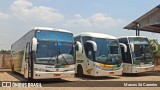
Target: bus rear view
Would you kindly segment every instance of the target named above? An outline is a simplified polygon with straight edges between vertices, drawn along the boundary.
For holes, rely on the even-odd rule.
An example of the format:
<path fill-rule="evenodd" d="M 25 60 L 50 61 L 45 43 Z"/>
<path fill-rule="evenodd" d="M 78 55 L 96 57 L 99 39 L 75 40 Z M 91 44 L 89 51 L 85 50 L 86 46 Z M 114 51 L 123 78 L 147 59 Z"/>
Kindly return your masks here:
<path fill-rule="evenodd" d="M 11 63 L 12 71 L 15 71 L 24 75 L 25 78 L 34 79 L 40 79 L 59 78 L 63 78 L 74 77 L 75 73 L 75 57 L 74 44 L 73 35 L 71 32 L 64 30 L 60 29 L 48 28 L 40 27 L 36 27 L 25 35 L 12 45 L 11 49 L 12 53 L 12 59 Z M 15 58 L 18 57 L 20 58 Z"/>

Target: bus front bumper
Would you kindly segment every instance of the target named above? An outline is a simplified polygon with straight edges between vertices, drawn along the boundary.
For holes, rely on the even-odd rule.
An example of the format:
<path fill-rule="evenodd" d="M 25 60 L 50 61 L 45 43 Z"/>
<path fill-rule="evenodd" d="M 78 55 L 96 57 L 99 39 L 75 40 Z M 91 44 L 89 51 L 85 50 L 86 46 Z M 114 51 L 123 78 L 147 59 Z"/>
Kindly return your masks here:
<path fill-rule="evenodd" d="M 75 76 L 75 71 L 71 71 L 61 72 L 43 72 L 35 71 L 34 74 L 33 79 L 45 79 L 58 78 L 74 78 Z"/>
<path fill-rule="evenodd" d="M 154 65 L 152 65 L 150 66 L 138 67 L 132 67 L 132 73 L 138 73 L 143 72 L 150 71 L 154 70 Z"/>
<path fill-rule="evenodd" d="M 99 69 L 100 68 L 95 68 L 94 73 L 93 77 L 94 76 L 111 76 L 122 75 L 122 71 L 123 69 L 122 68 L 117 70 L 108 70 L 110 71 Z"/>

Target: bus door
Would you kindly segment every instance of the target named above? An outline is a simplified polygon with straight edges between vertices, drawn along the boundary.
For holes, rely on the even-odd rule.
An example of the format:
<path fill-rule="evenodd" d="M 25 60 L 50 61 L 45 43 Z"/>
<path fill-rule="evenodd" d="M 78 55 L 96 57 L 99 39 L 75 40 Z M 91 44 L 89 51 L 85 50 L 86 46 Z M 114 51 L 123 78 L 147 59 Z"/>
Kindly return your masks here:
<path fill-rule="evenodd" d="M 124 52 L 124 47 L 121 47 L 122 60 L 124 64 L 123 65 L 123 72 L 126 73 L 131 73 L 132 71 L 132 61 L 130 52 L 129 45 L 127 45 L 127 52 Z"/>
<path fill-rule="evenodd" d="M 124 47 L 121 47 L 122 60 L 124 62 L 126 59 L 126 52 L 124 52 Z"/>
<path fill-rule="evenodd" d="M 24 74 L 26 78 L 27 75 L 27 78 L 31 78 L 32 76 L 32 66 L 31 62 L 32 64 L 31 59 L 31 53 L 30 55 L 31 52 L 30 47 L 30 43 L 27 43 L 26 48 L 25 56 L 26 66 L 26 71 L 29 71 Z"/>
<path fill-rule="evenodd" d="M 86 60 L 87 58 L 86 63 L 86 71 L 88 75 L 91 75 L 93 72 L 93 67 L 94 55 L 95 55 L 93 49 L 93 47 L 91 43 L 86 43 L 85 46 Z"/>

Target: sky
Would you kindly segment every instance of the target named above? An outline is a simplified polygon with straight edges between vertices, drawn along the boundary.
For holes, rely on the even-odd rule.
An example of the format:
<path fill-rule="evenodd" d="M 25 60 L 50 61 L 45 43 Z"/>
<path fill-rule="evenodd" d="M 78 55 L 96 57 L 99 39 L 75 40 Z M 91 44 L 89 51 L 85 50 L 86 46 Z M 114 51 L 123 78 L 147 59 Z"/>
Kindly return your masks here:
<path fill-rule="evenodd" d="M 68 30 L 76 34 L 83 32 L 95 32 L 109 34 L 117 37 L 124 36 L 135 36 L 135 31 L 123 29 L 123 27 L 124 27 L 153 8 L 158 5 L 160 4 L 160 0 L 1 0 L 0 7 L 0 49 L 10 50 L 12 44 L 29 31 L 34 27 L 38 26 L 45 27 L 59 28 Z M 140 32 L 140 35 L 145 36 L 146 36 L 151 39 L 157 39 L 160 43 L 160 35 L 156 33 L 146 32 Z"/>

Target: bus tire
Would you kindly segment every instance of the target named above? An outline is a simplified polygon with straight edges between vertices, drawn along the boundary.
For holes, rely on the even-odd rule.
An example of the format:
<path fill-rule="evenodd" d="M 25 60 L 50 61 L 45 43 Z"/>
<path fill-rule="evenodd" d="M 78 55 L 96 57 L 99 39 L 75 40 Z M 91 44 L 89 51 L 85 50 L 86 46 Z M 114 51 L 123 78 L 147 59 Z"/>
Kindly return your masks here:
<path fill-rule="evenodd" d="M 11 70 L 14 74 L 15 71 L 14 70 L 14 64 L 11 64 Z"/>
<path fill-rule="evenodd" d="M 29 77 L 26 79 L 29 81 L 33 81 L 33 78 Z"/>
<path fill-rule="evenodd" d="M 78 65 L 77 70 L 77 74 L 80 78 L 81 77 L 85 74 L 83 74 L 83 69 L 81 65 Z"/>

